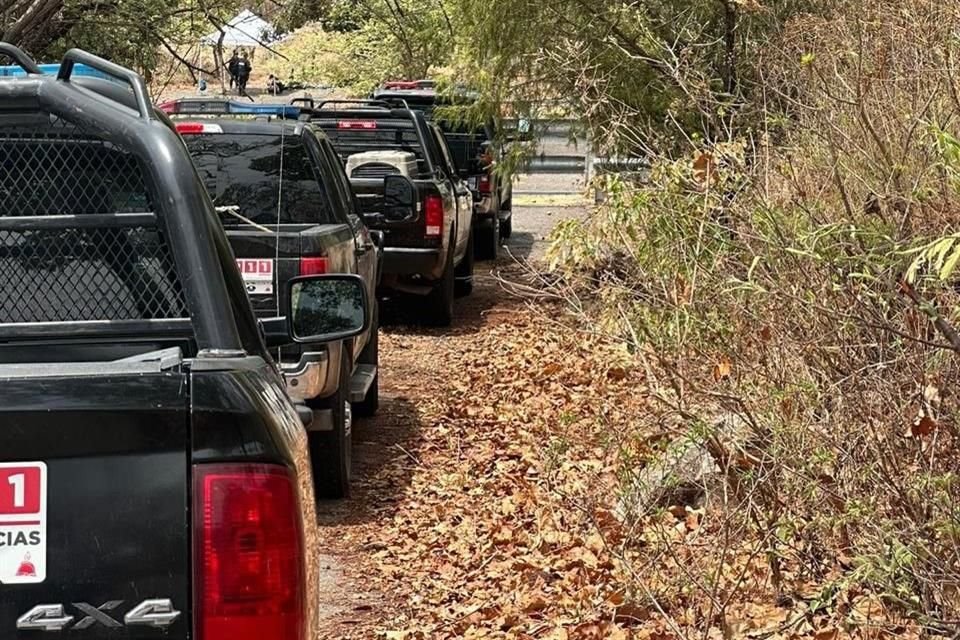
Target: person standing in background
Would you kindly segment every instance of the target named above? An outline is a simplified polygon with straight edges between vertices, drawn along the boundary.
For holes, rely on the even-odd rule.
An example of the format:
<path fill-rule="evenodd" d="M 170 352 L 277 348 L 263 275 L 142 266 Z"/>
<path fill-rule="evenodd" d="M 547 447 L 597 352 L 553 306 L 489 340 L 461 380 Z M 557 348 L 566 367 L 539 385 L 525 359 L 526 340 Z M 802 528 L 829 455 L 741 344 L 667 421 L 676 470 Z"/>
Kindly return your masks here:
<path fill-rule="evenodd" d="M 231 57 L 228 62 L 227 67 L 230 78 L 230 88 L 238 87 L 238 73 L 240 57 L 237 49 L 234 49 Z"/>
<path fill-rule="evenodd" d="M 252 71 L 252 65 L 248 58 L 248 53 L 243 51 L 237 65 L 237 79 L 238 95 L 246 96 L 246 86 Z"/>

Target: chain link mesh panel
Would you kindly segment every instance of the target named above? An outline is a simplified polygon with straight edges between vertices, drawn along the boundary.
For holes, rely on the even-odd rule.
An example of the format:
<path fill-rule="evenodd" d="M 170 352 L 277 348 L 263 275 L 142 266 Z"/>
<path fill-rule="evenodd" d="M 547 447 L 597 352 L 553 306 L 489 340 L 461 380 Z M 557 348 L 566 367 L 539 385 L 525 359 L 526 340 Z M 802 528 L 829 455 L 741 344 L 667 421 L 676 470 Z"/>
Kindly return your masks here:
<path fill-rule="evenodd" d="M 86 134 L 52 116 L 27 127 L 0 127 L 0 219 L 19 218 L 28 228 L 0 231 L 0 323 L 162 319 L 189 317 L 167 242 L 158 229 L 112 221 L 92 226 L 52 229 L 41 220 L 24 220 L 36 216 L 77 216 L 122 213 L 149 213 L 152 208 L 136 158 L 115 146 Z"/>

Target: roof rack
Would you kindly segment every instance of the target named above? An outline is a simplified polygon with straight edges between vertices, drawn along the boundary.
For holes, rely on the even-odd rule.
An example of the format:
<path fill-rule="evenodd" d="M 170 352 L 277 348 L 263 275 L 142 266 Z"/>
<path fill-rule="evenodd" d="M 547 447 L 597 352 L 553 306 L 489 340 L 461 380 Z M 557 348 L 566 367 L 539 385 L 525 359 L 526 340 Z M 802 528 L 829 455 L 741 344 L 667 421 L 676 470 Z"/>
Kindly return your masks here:
<path fill-rule="evenodd" d="M 24 52 L 13 45 L 5 42 L 0 42 L 0 53 L 17 63 L 17 68 L 28 74 L 38 74 L 42 73 L 40 67 Z"/>
<path fill-rule="evenodd" d="M 410 110 L 409 106 L 405 100 L 397 98 L 395 99 L 329 99 L 321 101 L 315 105 L 312 109 L 318 111 L 329 105 L 339 104 L 372 107 L 387 108 L 385 109 L 401 108 L 405 110 Z"/>
<path fill-rule="evenodd" d="M 293 105 L 245 103 L 221 98 L 182 98 L 161 103 L 157 108 L 170 115 L 236 115 L 273 116 L 283 119 L 298 119 L 302 112 L 301 108 Z"/>

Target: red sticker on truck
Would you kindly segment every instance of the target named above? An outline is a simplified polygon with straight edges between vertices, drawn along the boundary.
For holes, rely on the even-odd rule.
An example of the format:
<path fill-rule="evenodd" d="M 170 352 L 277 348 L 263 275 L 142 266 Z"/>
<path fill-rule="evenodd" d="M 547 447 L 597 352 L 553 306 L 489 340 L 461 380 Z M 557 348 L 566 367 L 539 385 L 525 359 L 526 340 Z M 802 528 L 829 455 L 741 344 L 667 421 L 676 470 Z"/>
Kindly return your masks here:
<path fill-rule="evenodd" d="M 46 557 L 47 541 L 46 518 L 47 488 L 47 468 L 44 462 L 27 462 L 23 463 L 0 463 L 0 584 L 30 584 L 44 582 L 46 575 Z"/>
<path fill-rule="evenodd" d="M 274 261 L 270 259 L 249 259 L 243 258 L 236 261 L 243 278 L 248 294 L 272 294 L 274 291 Z"/>

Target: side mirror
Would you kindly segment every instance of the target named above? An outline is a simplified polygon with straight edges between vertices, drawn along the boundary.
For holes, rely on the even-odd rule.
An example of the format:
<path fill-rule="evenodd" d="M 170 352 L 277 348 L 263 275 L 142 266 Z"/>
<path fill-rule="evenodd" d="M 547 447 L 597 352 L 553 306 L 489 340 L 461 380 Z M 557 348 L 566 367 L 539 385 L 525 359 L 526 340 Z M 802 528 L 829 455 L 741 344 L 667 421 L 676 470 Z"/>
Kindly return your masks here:
<path fill-rule="evenodd" d="M 348 274 L 297 277 L 289 281 L 288 309 L 289 327 L 292 339 L 296 342 L 329 342 L 352 338 L 364 332 L 369 326 L 369 306 L 365 284 L 360 276 Z"/>
<path fill-rule="evenodd" d="M 417 195 L 417 187 L 411 179 L 403 175 L 389 175 L 384 178 L 384 206 L 383 215 L 386 220 L 392 222 L 400 222 L 414 219 L 417 215 L 416 206 L 418 200 Z"/>

